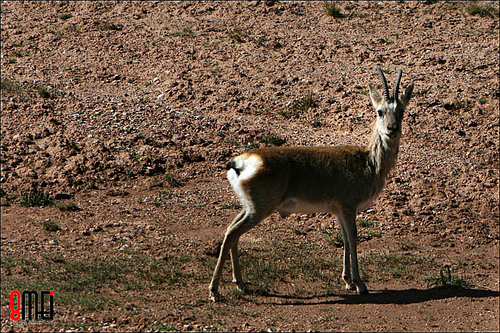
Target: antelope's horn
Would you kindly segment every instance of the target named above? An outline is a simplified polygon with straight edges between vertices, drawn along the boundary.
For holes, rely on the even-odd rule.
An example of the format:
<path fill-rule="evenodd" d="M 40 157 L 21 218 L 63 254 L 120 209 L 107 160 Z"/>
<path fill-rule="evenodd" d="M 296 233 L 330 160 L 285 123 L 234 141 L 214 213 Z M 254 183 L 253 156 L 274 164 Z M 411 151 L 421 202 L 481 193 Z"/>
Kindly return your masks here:
<path fill-rule="evenodd" d="M 402 75 L 402 70 L 399 70 L 398 73 L 397 82 L 396 80 L 395 86 L 393 98 L 396 99 L 398 98 L 399 92 L 399 87 Z"/>
<path fill-rule="evenodd" d="M 385 92 L 385 96 L 387 101 L 391 100 L 389 92 L 389 87 L 388 87 L 386 79 L 381 69 L 379 68 L 378 67 L 377 71 L 380 76 L 384 86 Z"/>

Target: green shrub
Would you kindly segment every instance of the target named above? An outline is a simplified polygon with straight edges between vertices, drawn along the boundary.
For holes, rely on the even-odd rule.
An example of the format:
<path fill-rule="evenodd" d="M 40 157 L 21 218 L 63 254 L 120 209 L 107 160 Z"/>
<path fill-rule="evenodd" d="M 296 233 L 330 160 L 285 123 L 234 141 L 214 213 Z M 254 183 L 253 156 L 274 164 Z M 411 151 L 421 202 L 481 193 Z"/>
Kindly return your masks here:
<path fill-rule="evenodd" d="M 428 276 L 424 278 L 424 281 L 431 285 L 443 287 L 462 288 L 468 288 L 472 287 L 472 284 L 462 278 L 456 276 L 451 274 L 451 270 L 449 266 L 446 266 L 447 270 L 446 275 L 443 270 L 441 270 L 439 276 Z"/>
<path fill-rule="evenodd" d="M 472 2 L 466 9 L 468 14 L 471 15 L 478 15 L 482 17 L 487 17 L 494 18 L 494 17 L 499 15 L 499 9 L 491 5 L 486 5 L 474 2 Z"/>
<path fill-rule="evenodd" d="M 277 133 L 272 132 L 267 135 L 264 135 L 259 138 L 259 141 L 263 143 L 266 143 L 271 144 L 276 146 L 280 146 L 284 144 L 287 141 Z"/>
<path fill-rule="evenodd" d="M 342 18 L 345 16 L 340 12 L 340 8 L 334 3 L 329 3 L 325 4 L 325 10 L 327 15 L 336 18 Z"/>
<path fill-rule="evenodd" d="M 61 229 L 58 224 L 53 221 L 49 219 L 47 219 L 42 222 L 42 224 L 43 226 L 46 231 L 52 232 L 61 230 Z"/>
<path fill-rule="evenodd" d="M 35 191 L 28 195 L 26 195 L 21 199 L 20 204 L 21 206 L 28 207 L 43 207 L 47 206 L 54 205 L 54 202 L 46 193 L 42 192 Z"/>

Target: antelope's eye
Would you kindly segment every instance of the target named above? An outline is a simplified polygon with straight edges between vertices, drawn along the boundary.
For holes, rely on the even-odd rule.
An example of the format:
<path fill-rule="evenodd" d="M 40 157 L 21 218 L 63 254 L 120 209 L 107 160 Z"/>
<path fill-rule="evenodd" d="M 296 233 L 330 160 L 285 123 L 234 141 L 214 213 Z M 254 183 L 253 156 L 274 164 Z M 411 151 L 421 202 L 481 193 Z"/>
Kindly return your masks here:
<path fill-rule="evenodd" d="M 380 109 L 378 110 L 377 111 L 379 117 L 383 117 L 383 115 L 384 115 L 382 110 Z"/>

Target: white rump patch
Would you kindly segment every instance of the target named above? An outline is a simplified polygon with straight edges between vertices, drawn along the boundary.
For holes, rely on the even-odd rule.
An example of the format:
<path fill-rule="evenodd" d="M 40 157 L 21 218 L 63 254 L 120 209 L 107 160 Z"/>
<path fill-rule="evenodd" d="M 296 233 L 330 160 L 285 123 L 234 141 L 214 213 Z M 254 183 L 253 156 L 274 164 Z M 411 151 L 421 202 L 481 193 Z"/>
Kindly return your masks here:
<path fill-rule="evenodd" d="M 235 168 L 241 171 L 238 177 L 238 181 L 244 181 L 252 178 L 263 165 L 263 160 L 259 155 L 255 154 L 247 153 L 243 153 L 232 160 L 235 162 Z"/>
<path fill-rule="evenodd" d="M 248 199 L 243 187 L 242 183 L 254 177 L 261 168 L 263 164 L 263 160 L 259 155 L 250 153 L 244 153 L 233 159 L 235 164 L 234 166 L 239 172 L 239 176 L 235 169 L 231 168 L 227 173 L 227 177 L 230 183 L 243 205 L 245 209 L 252 210 L 252 203 Z"/>

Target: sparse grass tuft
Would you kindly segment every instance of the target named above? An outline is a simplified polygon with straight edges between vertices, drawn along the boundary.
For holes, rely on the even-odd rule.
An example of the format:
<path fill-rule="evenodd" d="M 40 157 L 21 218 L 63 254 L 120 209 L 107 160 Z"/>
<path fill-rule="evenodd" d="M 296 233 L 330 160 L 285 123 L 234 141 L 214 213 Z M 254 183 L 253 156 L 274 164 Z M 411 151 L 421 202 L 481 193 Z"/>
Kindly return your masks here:
<path fill-rule="evenodd" d="M 59 15 L 59 18 L 63 20 L 66 20 L 73 17 L 73 15 L 69 13 L 67 13 Z"/>
<path fill-rule="evenodd" d="M 286 141 L 286 139 L 281 136 L 277 133 L 273 132 L 269 133 L 269 134 L 261 136 L 259 139 L 260 142 L 270 144 L 277 146 L 279 146 L 283 145 Z"/>
<path fill-rule="evenodd" d="M 414 250 L 418 249 L 418 245 L 413 242 L 403 242 L 401 241 L 397 243 L 400 246 L 401 250 L 405 251 Z"/>
<path fill-rule="evenodd" d="M 5 79 L 1 79 L 0 84 L 1 91 L 8 93 L 16 93 L 21 91 L 23 89 L 22 88 L 21 84 L 10 79 L 6 78 Z"/>
<path fill-rule="evenodd" d="M 243 206 L 239 203 L 233 203 L 229 204 L 226 204 L 222 206 L 222 209 L 241 209 L 242 207 Z"/>
<path fill-rule="evenodd" d="M 228 32 L 228 34 L 229 38 L 236 41 L 237 42 L 242 43 L 246 42 L 247 34 L 247 33 L 242 30 L 238 29 L 235 29 Z"/>
<path fill-rule="evenodd" d="M 26 55 L 27 54 L 22 51 L 17 50 L 13 50 L 11 53 L 11 56 L 16 57 L 22 57 Z"/>
<path fill-rule="evenodd" d="M 45 99 L 51 98 L 55 95 L 54 94 L 52 90 L 49 86 L 40 86 L 36 89 L 38 93 L 42 98 L 47 98 Z"/>
<path fill-rule="evenodd" d="M 47 206 L 54 205 L 54 201 L 49 197 L 49 195 L 43 192 L 34 191 L 34 192 L 28 195 L 26 195 L 21 199 L 20 204 L 21 206 L 28 207 L 43 207 Z"/>
<path fill-rule="evenodd" d="M 473 286 L 472 284 L 462 278 L 456 276 L 451 274 L 451 270 L 449 266 L 446 267 L 447 271 L 446 273 L 441 269 L 439 276 L 428 276 L 424 278 L 427 283 L 431 285 L 443 287 L 460 288 L 469 288 Z"/>
<path fill-rule="evenodd" d="M 284 108 L 286 109 L 278 110 L 277 113 L 278 114 L 286 118 L 290 118 L 295 116 L 299 114 L 298 113 L 297 111 L 290 108 Z"/>
<path fill-rule="evenodd" d="M 243 299 L 245 295 L 246 294 L 242 291 L 238 289 L 231 289 L 228 293 L 227 295 L 232 297 L 233 298 L 239 299 Z"/>
<path fill-rule="evenodd" d="M 311 93 L 310 93 L 300 98 L 302 99 L 297 100 L 288 108 L 277 113 L 288 118 L 299 115 L 299 114 L 303 113 L 307 113 L 310 109 L 318 106 L 317 100 L 316 100 L 315 96 Z"/>
<path fill-rule="evenodd" d="M 169 173 L 164 176 L 164 177 L 168 184 L 172 187 L 180 187 L 184 185 L 184 183 L 176 179 L 172 174 Z"/>
<path fill-rule="evenodd" d="M 339 7 L 334 3 L 329 3 L 325 4 L 325 11 L 327 15 L 336 18 L 343 18 L 344 16 L 341 12 Z"/>
<path fill-rule="evenodd" d="M 325 234 L 325 240 L 330 244 L 335 246 L 336 247 L 343 247 L 344 245 L 342 233 L 340 230 L 332 230 L 326 229 L 323 231 Z"/>
<path fill-rule="evenodd" d="M 303 108 L 304 112 L 307 112 L 310 108 L 317 107 L 318 105 L 316 100 L 313 94 L 311 93 L 309 93 L 309 94 L 303 97 L 300 101 L 298 106 Z"/>
<path fill-rule="evenodd" d="M 0 82 L 1 82 L 1 88 L 2 92 L 14 94 L 13 93 L 26 97 L 25 95 L 34 93 L 37 94 L 43 98 L 52 98 L 62 93 L 57 89 L 58 88 L 48 85 L 40 85 L 27 83 L 23 83 L 17 82 L 11 79 L 6 78 L 2 78 Z M 15 53 L 18 54 L 23 54 L 21 53 Z"/>
<path fill-rule="evenodd" d="M 164 324 L 162 324 L 160 325 L 152 328 L 153 333 L 154 332 L 161 332 L 165 331 L 167 332 L 174 331 L 178 331 L 175 326 L 174 324 L 170 324 L 166 325 Z"/>
<path fill-rule="evenodd" d="M 57 208 L 58 208 L 62 211 L 80 211 L 81 209 L 73 202 L 64 203 L 60 202 L 56 202 L 55 204 Z"/>
<path fill-rule="evenodd" d="M 24 258 L 2 257 L 2 274 L 5 269 L 22 268 L 22 273 L 16 276 L 10 275 L 2 276 L 2 300 L 9 299 L 8 292 L 13 289 L 28 290 L 57 290 L 58 306 L 73 306 L 86 311 L 92 311 L 112 308 L 116 306 L 119 301 L 124 302 L 125 298 L 113 293 L 107 297 L 103 297 L 103 290 L 129 290 L 141 292 L 160 289 L 163 293 L 177 285 L 184 285 L 190 275 L 181 269 L 182 263 L 190 259 L 182 257 L 170 257 L 166 259 L 156 259 L 130 250 L 126 255 L 114 253 L 107 253 L 99 260 L 71 260 L 58 257 L 46 256 L 42 259 L 32 256 Z"/>
<path fill-rule="evenodd" d="M 468 14 L 471 15 L 478 15 L 482 17 L 487 17 L 494 18 L 494 17 L 499 15 L 499 11 L 498 8 L 491 5 L 487 5 L 474 2 L 471 2 L 466 9 Z"/>
<path fill-rule="evenodd" d="M 195 32 L 190 28 L 185 28 L 181 31 L 176 31 L 172 33 L 173 36 L 178 37 L 182 37 L 195 38 L 196 36 Z"/>
<path fill-rule="evenodd" d="M 393 278 L 398 278 L 402 277 L 407 278 L 411 278 L 422 271 L 422 269 L 433 265 L 433 262 L 423 257 L 419 257 L 411 254 L 391 253 L 386 254 L 373 252 L 362 258 L 360 266 L 361 270 L 365 273 L 371 272 L 371 275 L 379 280 L 387 280 Z"/>
<path fill-rule="evenodd" d="M 118 31 L 123 29 L 123 25 L 119 24 L 111 23 L 107 21 L 103 21 L 105 22 L 97 22 L 98 29 L 104 31 Z"/>
<path fill-rule="evenodd" d="M 55 222 L 49 219 L 47 219 L 42 222 L 42 224 L 43 226 L 46 231 L 53 232 L 61 230 L 60 226 Z"/>
<path fill-rule="evenodd" d="M 340 277 L 342 266 L 342 260 L 334 256 L 311 256 L 310 253 L 316 247 L 308 241 L 302 242 L 286 241 L 281 243 L 272 245 L 268 243 L 269 247 L 260 247 L 251 249 L 244 255 L 240 257 L 242 261 L 241 264 L 244 269 L 244 273 L 245 279 L 249 282 L 248 287 L 250 294 L 261 295 L 265 295 L 286 286 L 285 281 L 297 281 L 297 284 L 292 286 L 295 292 L 299 294 L 305 293 L 309 294 L 321 291 L 332 294 L 339 290 L 340 286 Z M 308 281 L 303 285 L 299 284 L 298 281 Z"/>
<path fill-rule="evenodd" d="M 371 227 L 373 226 L 373 222 L 366 220 L 362 219 L 358 221 L 358 224 L 362 227 Z"/>
<path fill-rule="evenodd" d="M 258 295 L 267 295 L 274 281 L 284 281 L 286 271 L 274 265 L 274 262 L 271 263 L 267 260 L 253 258 L 251 259 L 245 259 L 241 261 L 242 267 L 245 267 L 246 277 L 248 281 L 251 286 L 252 292 Z"/>

